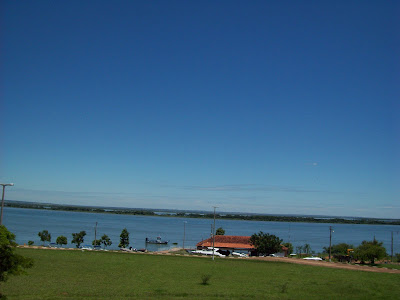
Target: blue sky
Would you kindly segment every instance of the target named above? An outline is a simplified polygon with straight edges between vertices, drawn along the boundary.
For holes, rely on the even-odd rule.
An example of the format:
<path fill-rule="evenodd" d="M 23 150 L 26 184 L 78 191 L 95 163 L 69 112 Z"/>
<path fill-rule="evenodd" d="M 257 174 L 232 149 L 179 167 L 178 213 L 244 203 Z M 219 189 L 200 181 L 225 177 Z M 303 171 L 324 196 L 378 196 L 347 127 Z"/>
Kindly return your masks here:
<path fill-rule="evenodd" d="M 221 211 L 254 212 L 276 214 L 316 214 L 400 218 L 400 145 L 399 98 L 400 4 L 396 1 L 49 1 L 1 1 L 1 123 L 0 181 L 16 183 L 6 191 L 6 199 L 72 204 L 154 208 L 200 209 L 210 210 L 216 204 Z"/>

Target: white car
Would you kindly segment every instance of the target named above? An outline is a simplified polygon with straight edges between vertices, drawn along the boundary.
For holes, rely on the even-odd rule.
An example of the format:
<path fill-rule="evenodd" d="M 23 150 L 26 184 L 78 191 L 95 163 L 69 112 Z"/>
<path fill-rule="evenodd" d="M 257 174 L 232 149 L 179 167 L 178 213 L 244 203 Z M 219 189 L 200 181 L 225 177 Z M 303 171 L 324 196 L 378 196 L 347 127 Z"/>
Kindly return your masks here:
<path fill-rule="evenodd" d="M 243 253 L 237 252 L 232 252 L 233 257 L 234 256 L 243 257 L 248 257 L 248 255 Z"/>

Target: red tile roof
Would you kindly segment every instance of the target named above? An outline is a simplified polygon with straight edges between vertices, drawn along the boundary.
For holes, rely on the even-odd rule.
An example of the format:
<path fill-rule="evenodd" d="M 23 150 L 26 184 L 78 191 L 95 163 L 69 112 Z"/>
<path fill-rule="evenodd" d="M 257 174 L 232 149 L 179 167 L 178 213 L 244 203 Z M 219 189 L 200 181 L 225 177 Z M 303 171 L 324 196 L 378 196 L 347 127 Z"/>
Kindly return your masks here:
<path fill-rule="evenodd" d="M 214 247 L 219 248 L 227 248 L 246 249 L 250 249 L 248 250 L 254 249 L 254 246 L 250 244 L 250 236 L 233 236 L 219 235 L 215 235 Z M 198 243 L 197 242 L 197 247 L 212 247 L 213 245 L 213 241 L 212 237 L 202 241 Z"/>

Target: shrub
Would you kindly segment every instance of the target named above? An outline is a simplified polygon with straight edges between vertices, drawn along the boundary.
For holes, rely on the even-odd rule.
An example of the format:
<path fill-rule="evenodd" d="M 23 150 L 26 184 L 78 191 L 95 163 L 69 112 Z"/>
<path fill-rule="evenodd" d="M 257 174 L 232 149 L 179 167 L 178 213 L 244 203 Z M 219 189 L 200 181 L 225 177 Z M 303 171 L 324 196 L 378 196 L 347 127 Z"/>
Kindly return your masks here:
<path fill-rule="evenodd" d="M 282 285 L 281 289 L 281 293 L 286 293 L 288 289 L 288 286 L 289 282 L 286 282 Z"/>
<path fill-rule="evenodd" d="M 371 264 L 374 264 L 376 259 L 377 260 L 384 258 L 387 254 L 382 242 L 378 242 L 375 238 L 373 241 L 363 241 L 360 246 L 357 247 L 354 252 L 354 257 L 358 260 L 359 260 L 363 263 L 366 261 L 370 261 Z"/>
<path fill-rule="evenodd" d="M 0 281 L 6 281 L 10 275 L 16 275 L 23 274 L 25 268 L 29 268 L 33 266 L 33 261 L 31 258 L 25 257 L 16 253 L 15 249 L 17 245 L 15 242 L 15 235 L 9 231 L 4 225 L 0 225 Z M 0 300 L 1 298 L 5 299 L 5 297 L 0 292 Z"/>
<path fill-rule="evenodd" d="M 201 277 L 201 284 L 203 285 L 207 285 L 210 283 L 208 283 L 211 277 L 211 275 L 209 274 L 203 274 Z"/>

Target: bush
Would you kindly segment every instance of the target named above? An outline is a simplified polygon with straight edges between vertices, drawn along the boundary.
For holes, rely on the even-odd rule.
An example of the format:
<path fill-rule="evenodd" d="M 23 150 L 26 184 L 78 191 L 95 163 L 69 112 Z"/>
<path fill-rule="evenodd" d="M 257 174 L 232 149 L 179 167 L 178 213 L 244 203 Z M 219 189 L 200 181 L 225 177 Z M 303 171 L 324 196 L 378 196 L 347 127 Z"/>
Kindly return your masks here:
<path fill-rule="evenodd" d="M 288 289 L 288 286 L 289 282 L 286 282 L 282 285 L 281 289 L 281 293 L 286 293 Z"/>
<path fill-rule="evenodd" d="M 201 277 L 201 284 L 203 285 L 207 285 L 210 283 L 208 283 L 211 277 L 211 275 L 209 274 L 203 274 Z"/>
<path fill-rule="evenodd" d="M 331 246 L 331 254 L 334 255 L 348 255 L 348 250 L 350 249 L 354 249 L 354 246 L 346 243 L 339 243 L 341 244 L 336 244 Z M 329 253 L 329 246 L 323 248 L 326 253 Z"/>
<path fill-rule="evenodd" d="M 33 260 L 31 259 L 15 253 L 15 249 L 17 244 L 15 242 L 15 235 L 9 231 L 7 229 L 4 225 L 0 225 L 0 281 L 6 281 L 10 275 L 18 275 L 24 273 L 24 268 L 29 268 L 33 266 Z M 0 299 L 5 298 L 0 294 Z"/>
<path fill-rule="evenodd" d="M 386 249 L 382 246 L 384 242 L 379 242 L 375 239 L 372 241 L 363 241 L 360 246 L 357 247 L 354 251 L 354 258 L 361 261 L 361 263 L 366 263 L 364 262 L 368 261 L 372 264 L 374 264 L 376 259 L 377 260 L 381 259 L 387 256 Z"/>

